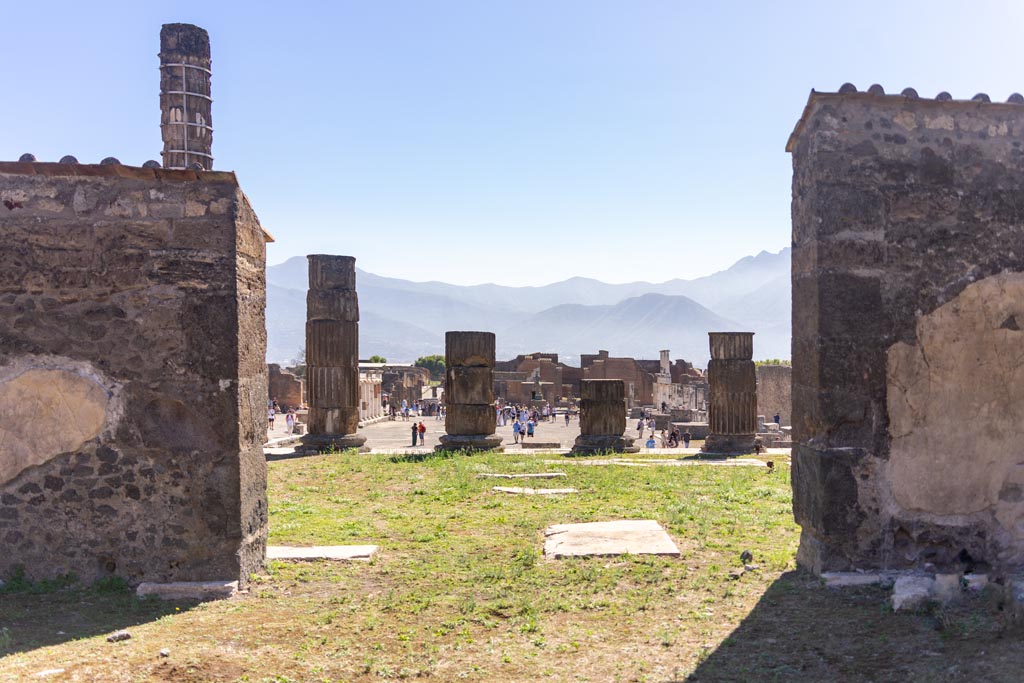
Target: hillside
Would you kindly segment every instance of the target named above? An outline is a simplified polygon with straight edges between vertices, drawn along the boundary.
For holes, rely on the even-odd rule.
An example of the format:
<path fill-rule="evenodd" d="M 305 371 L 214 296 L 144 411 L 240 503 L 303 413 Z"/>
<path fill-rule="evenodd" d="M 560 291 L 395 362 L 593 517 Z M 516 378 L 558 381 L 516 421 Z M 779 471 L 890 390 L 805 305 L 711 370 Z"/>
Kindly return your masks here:
<path fill-rule="evenodd" d="M 707 331 L 737 329 L 754 330 L 756 356 L 789 358 L 790 287 L 789 283 L 790 249 L 774 254 L 765 252 L 742 259 L 725 271 L 692 280 L 677 279 L 661 283 L 612 284 L 578 277 L 542 286 L 512 287 L 491 284 L 462 286 L 438 282 L 421 283 L 357 271 L 361 316 L 360 355 L 380 354 L 394 361 L 409 361 L 426 354 L 443 352 L 444 331 L 455 329 L 493 330 L 498 336 L 498 357 L 504 358 L 541 349 L 555 351 L 570 359 L 605 348 L 615 355 L 656 358 L 659 349 L 670 348 L 674 357 L 682 357 L 701 365 L 707 364 Z M 268 360 L 289 361 L 304 344 L 306 258 L 298 257 L 268 268 Z"/>

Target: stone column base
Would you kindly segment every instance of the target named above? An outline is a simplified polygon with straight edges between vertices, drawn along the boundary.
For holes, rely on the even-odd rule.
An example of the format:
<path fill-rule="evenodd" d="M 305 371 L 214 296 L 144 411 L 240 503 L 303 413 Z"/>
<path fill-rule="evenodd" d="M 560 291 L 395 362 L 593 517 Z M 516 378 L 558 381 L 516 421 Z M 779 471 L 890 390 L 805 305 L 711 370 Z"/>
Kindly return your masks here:
<path fill-rule="evenodd" d="M 705 440 L 701 452 L 715 454 L 746 454 L 754 452 L 755 434 L 737 435 L 729 435 L 709 434 Z"/>
<path fill-rule="evenodd" d="M 569 455 L 590 455 L 613 452 L 618 453 L 637 453 L 641 450 L 639 446 L 634 445 L 635 438 L 619 435 L 580 435 L 576 439 Z"/>
<path fill-rule="evenodd" d="M 333 449 L 338 451 L 342 451 L 355 448 L 360 452 L 369 452 L 369 447 L 365 446 L 366 437 L 355 434 L 340 435 L 336 434 L 306 434 L 301 439 L 301 445 L 296 448 L 297 452 L 314 454 Z"/>
<path fill-rule="evenodd" d="M 445 434 L 440 437 L 440 444 L 434 448 L 436 452 L 459 451 L 494 451 L 503 452 L 501 437 L 495 434 L 485 435 L 451 435 Z"/>

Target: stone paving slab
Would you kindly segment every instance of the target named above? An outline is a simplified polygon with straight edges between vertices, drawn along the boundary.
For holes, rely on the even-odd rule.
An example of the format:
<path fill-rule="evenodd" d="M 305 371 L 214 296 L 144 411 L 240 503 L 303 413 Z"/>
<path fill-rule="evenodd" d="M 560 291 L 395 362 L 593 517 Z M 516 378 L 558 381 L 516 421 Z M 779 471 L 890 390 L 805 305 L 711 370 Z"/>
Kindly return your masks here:
<path fill-rule="evenodd" d="M 238 580 L 234 581 L 180 582 L 157 583 L 153 582 L 144 582 L 139 584 L 135 590 L 138 597 L 154 596 L 166 600 L 209 600 L 231 598 L 238 590 Z"/>
<path fill-rule="evenodd" d="M 671 467 L 678 466 L 701 465 L 736 467 L 767 467 L 766 463 L 760 460 L 748 458 L 712 459 L 692 459 L 688 460 L 666 459 L 623 459 L 619 458 L 601 459 L 580 458 L 572 462 L 574 464 L 596 466 L 609 466 L 614 465 L 634 467 L 667 466 Z M 562 465 L 569 461 L 563 460 L 543 460 L 543 464 Z"/>
<path fill-rule="evenodd" d="M 523 495 L 561 495 L 577 493 L 577 489 L 571 488 L 543 489 L 538 489 L 522 487 L 508 487 L 496 486 L 491 489 L 494 492 Z"/>
<path fill-rule="evenodd" d="M 563 472 L 550 472 L 548 473 L 524 473 L 516 474 L 494 473 L 483 473 L 477 474 L 478 478 L 522 479 L 543 479 L 564 478 L 568 476 Z"/>
<path fill-rule="evenodd" d="M 267 546 L 267 560 L 335 560 L 339 561 L 368 560 L 378 551 L 378 545 L 344 545 L 342 546 L 307 546 L 303 547 L 291 546 Z"/>
<path fill-rule="evenodd" d="M 525 441 L 520 444 L 523 449 L 560 449 L 563 445 L 559 442 L 528 441 Z"/>
<path fill-rule="evenodd" d="M 839 588 L 883 584 L 890 584 L 895 580 L 895 576 L 890 576 L 879 573 L 847 572 L 824 572 L 819 576 L 828 588 Z"/>
<path fill-rule="evenodd" d="M 654 520 L 622 520 L 618 521 L 552 525 L 545 529 L 544 556 L 557 559 L 567 557 L 610 556 L 629 554 L 639 554 L 679 556 L 679 549 L 660 525 Z"/>

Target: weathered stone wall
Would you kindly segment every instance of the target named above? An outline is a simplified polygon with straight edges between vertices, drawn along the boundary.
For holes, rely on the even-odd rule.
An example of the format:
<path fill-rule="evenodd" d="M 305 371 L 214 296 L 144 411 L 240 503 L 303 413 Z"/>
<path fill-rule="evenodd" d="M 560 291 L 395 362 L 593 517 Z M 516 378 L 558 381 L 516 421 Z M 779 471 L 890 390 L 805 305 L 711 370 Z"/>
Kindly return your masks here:
<path fill-rule="evenodd" d="M 382 391 L 389 395 L 390 405 L 400 406 L 402 400 L 406 400 L 409 405 L 422 398 L 424 387 L 428 386 L 430 379 L 429 369 L 411 366 L 386 365 L 382 369 Z"/>
<path fill-rule="evenodd" d="M 794 512 L 803 529 L 798 561 L 816 571 L 862 567 L 989 565 L 1000 570 L 1019 571 L 1024 565 L 1024 469 L 1019 455 L 1024 393 L 1018 352 L 1024 339 L 1024 253 L 1018 248 L 1024 235 L 1024 97 L 996 104 L 981 96 L 972 101 L 919 99 L 912 90 L 900 96 L 860 93 L 845 85 L 838 95 L 813 93 L 788 147 L 793 154 L 793 348 Z"/>
<path fill-rule="evenodd" d="M 270 400 L 277 400 L 282 409 L 289 408 L 298 408 L 303 402 L 303 383 L 301 379 L 292 373 L 281 369 L 280 364 L 268 364 L 268 388 Z"/>
<path fill-rule="evenodd" d="M 585 354 L 581 355 L 582 379 L 621 379 L 624 383 L 626 403 L 628 408 L 638 405 L 652 405 L 654 377 L 641 366 L 635 359 L 626 357 L 610 357 L 608 351 L 601 350 L 596 354 Z M 653 370 L 657 371 L 657 361 Z"/>
<path fill-rule="evenodd" d="M 758 365 L 756 369 L 757 399 L 757 414 L 764 415 L 768 423 L 772 421 L 776 411 L 780 416 L 781 425 L 789 425 L 791 420 L 792 400 L 791 384 L 792 380 L 792 367 L 784 365 Z"/>
<path fill-rule="evenodd" d="M 0 162 L 0 388 L 0 576 L 21 564 L 32 579 L 73 572 L 86 581 L 113 574 L 132 582 L 237 579 L 243 583 L 263 562 L 267 529 L 264 442 L 267 387 L 265 356 L 265 236 L 233 174 L 125 167 Z"/>

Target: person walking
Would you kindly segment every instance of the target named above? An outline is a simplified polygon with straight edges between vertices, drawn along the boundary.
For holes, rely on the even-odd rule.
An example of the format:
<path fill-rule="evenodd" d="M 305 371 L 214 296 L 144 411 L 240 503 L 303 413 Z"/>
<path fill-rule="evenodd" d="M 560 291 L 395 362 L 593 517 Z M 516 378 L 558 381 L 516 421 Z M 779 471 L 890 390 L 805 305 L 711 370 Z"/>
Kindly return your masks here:
<path fill-rule="evenodd" d="M 513 424 L 514 443 L 518 444 L 519 442 L 521 431 L 521 424 L 517 418 Z"/>
<path fill-rule="evenodd" d="M 274 428 L 276 412 L 273 406 L 268 408 L 268 421 L 269 429 L 271 432 Z"/>
<path fill-rule="evenodd" d="M 535 424 L 536 426 L 535 420 L 531 418 L 527 423 L 527 436 L 532 438 L 534 436 Z"/>
<path fill-rule="evenodd" d="M 570 422 L 570 414 L 568 409 L 567 409 L 564 417 L 566 426 L 568 426 Z"/>
<path fill-rule="evenodd" d="M 293 432 L 295 421 L 295 414 L 293 410 L 289 410 L 286 416 L 286 433 L 290 434 Z"/>
<path fill-rule="evenodd" d="M 691 434 L 688 429 L 682 435 L 684 446 L 685 448 L 689 448 L 689 444 L 691 439 Z"/>
<path fill-rule="evenodd" d="M 424 445 L 424 441 L 426 429 L 424 424 L 421 420 L 418 425 L 419 443 L 422 447 Z"/>

